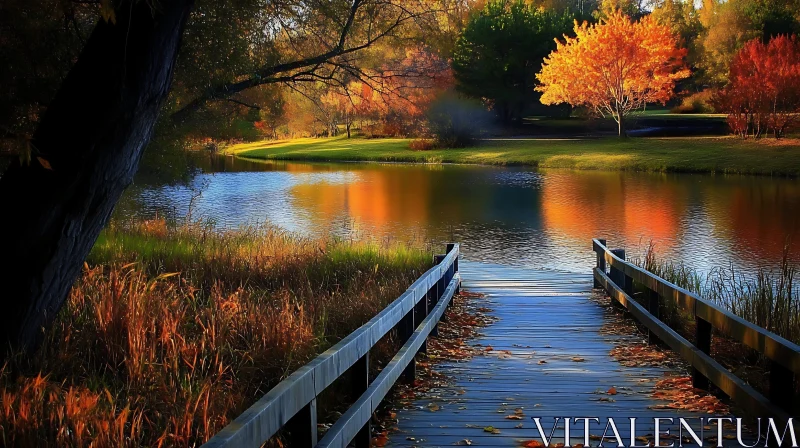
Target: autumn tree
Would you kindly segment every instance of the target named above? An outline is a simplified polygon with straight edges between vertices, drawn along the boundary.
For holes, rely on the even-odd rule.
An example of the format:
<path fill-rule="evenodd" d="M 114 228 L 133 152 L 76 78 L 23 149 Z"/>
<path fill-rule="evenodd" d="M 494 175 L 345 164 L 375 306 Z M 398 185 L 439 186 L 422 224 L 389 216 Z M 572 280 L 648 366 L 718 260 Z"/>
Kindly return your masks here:
<path fill-rule="evenodd" d="M 693 46 L 698 50 L 697 66 L 698 70 L 697 75 L 702 83 L 721 88 L 727 83 L 730 65 L 735 55 L 748 41 L 758 38 L 765 42 L 774 36 L 800 32 L 800 0 L 702 0 L 702 7 L 698 9 L 698 17 L 703 28 Z"/>
<path fill-rule="evenodd" d="M 192 7 L 192 0 L 164 0 L 154 9 L 149 1 L 126 2 L 113 17 L 100 21 L 87 39 L 84 47 L 43 116 L 29 144 L 31 160 L 14 160 L 0 178 L 0 199 L 5 215 L 14 219 L 0 219 L 0 233 L 7 238 L 0 256 L 0 282 L 4 290 L 0 296 L 3 312 L 0 316 L 0 359 L 10 350 L 34 349 L 61 307 L 85 259 L 125 188 L 131 183 L 145 146 L 151 137 L 159 111 L 169 91 L 182 32 Z"/>
<path fill-rule="evenodd" d="M 32 350 L 59 311 L 87 255 L 125 188 L 131 183 L 172 85 L 173 72 L 180 74 L 177 92 L 169 103 L 170 109 L 191 113 L 211 102 L 246 103 L 240 94 L 252 88 L 269 84 L 342 79 L 360 74 L 362 53 L 376 43 L 408 32 L 408 27 L 420 25 L 431 11 L 428 2 L 368 0 L 296 1 L 237 0 L 231 3 L 200 0 L 193 14 L 193 0 L 105 0 L 78 2 L 94 9 L 88 20 L 94 23 L 91 33 L 77 35 L 75 47 L 65 52 L 59 68 L 51 78 L 63 82 L 37 122 L 23 159 L 13 159 L 0 178 L 0 200 L 5 214 L 15 219 L 0 219 L 0 234 L 11 236 L 0 255 L 3 314 L 0 318 L 0 358 L 10 350 Z M 231 45 L 215 46 L 226 26 L 236 30 L 224 35 Z M 187 44 L 180 63 L 175 62 L 182 39 Z M 19 17 L 35 19 L 35 11 L 22 10 Z M 38 55 L 32 53 L 30 66 L 36 72 Z M 24 78 L 14 74 L 14 85 L 23 85 Z M 0 47 L 10 44 L 5 34 L 0 37 Z M 235 3 L 237 10 L 219 9 Z M 42 20 L 48 27 L 56 21 Z"/>
<path fill-rule="evenodd" d="M 574 31 L 575 37 L 564 36 L 564 41 L 557 41 L 557 49 L 546 58 L 541 71 L 537 77 L 541 84 L 537 89 L 543 93 L 541 101 L 546 104 L 566 103 L 586 106 L 605 116 L 610 115 L 617 122 L 620 136 L 626 136 L 625 119 L 631 112 L 644 107 L 648 103 L 664 103 L 672 96 L 676 81 L 689 76 L 689 70 L 682 65 L 686 50 L 678 47 L 675 38 L 668 27 L 659 24 L 648 16 L 636 22 L 618 11 L 595 25 L 575 23 Z"/>
<path fill-rule="evenodd" d="M 748 136 L 759 137 L 769 131 L 777 138 L 783 136 L 788 129 L 797 123 L 800 110 L 800 41 L 794 36 L 790 37 L 783 35 L 772 39 L 766 44 L 759 39 L 755 39 L 747 43 L 736 55 L 731 65 L 728 84 L 720 95 L 719 101 L 721 109 L 728 114 L 728 121 L 734 133 L 744 137 Z"/>
<path fill-rule="evenodd" d="M 217 102 L 232 102 L 247 107 L 240 94 L 250 89 L 276 84 L 290 85 L 322 83 L 343 86 L 352 79 L 368 80 L 369 50 L 380 43 L 407 38 L 418 29 L 434 26 L 439 8 L 436 1 L 420 0 L 335 0 L 320 2 L 313 0 L 235 0 L 236 7 L 231 7 L 230 3 L 211 0 L 198 0 L 199 4 L 185 32 L 186 49 L 180 56 L 172 117 L 174 123 L 182 123 L 194 113 Z M 250 104 L 254 109 L 261 106 Z"/>
<path fill-rule="evenodd" d="M 509 123 L 521 120 L 524 107 L 537 99 L 534 75 L 540 70 L 543 59 L 556 47 L 553 39 L 569 31 L 572 18 L 566 14 L 543 10 L 519 0 L 511 2 L 496 0 L 489 3 L 470 20 L 456 45 L 452 65 L 459 91 L 471 97 L 484 100 L 491 106 L 503 122 Z"/>

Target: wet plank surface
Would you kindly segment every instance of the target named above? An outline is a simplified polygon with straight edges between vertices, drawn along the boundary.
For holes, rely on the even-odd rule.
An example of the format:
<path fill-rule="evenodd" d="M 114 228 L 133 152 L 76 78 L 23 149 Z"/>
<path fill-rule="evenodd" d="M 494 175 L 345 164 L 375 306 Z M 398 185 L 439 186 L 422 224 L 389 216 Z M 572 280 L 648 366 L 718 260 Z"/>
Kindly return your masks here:
<path fill-rule="evenodd" d="M 664 377 L 667 368 L 639 367 L 624 367 L 608 355 L 616 340 L 635 337 L 601 334 L 601 327 L 607 317 L 605 309 L 590 300 L 592 281 L 590 275 L 531 270 L 495 265 L 463 262 L 460 270 L 465 289 L 487 295 L 487 304 L 498 321 L 482 330 L 483 336 L 473 343 L 493 350 L 464 362 L 439 364 L 436 368 L 455 378 L 451 385 L 430 391 L 429 397 L 397 412 L 399 431 L 391 435 L 389 445 L 426 447 L 464 445 L 467 438 L 473 446 L 520 446 L 520 441 L 538 438 L 539 434 L 531 417 L 541 417 L 545 431 L 549 433 L 555 417 L 598 417 L 601 423 L 592 423 L 590 433 L 601 436 L 610 416 L 620 425 L 619 431 L 626 445 L 630 442 L 630 417 L 639 417 L 635 435 L 653 434 L 653 417 L 699 417 L 695 414 L 649 408 L 665 402 L 650 398 L 654 382 Z M 574 444 L 583 442 L 583 426 L 572 425 L 571 440 Z M 555 431 L 556 442 L 564 442 L 563 424 Z M 494 434 L 484 431 L 488 425 L 500 431 Z M 611 397 L 606 391 L 613 387 L 619 392 Z M 522 419 L 507 419 L 508 415 L 521 415 Z M 606 441 L 605 446 L 617 446 Z"/>

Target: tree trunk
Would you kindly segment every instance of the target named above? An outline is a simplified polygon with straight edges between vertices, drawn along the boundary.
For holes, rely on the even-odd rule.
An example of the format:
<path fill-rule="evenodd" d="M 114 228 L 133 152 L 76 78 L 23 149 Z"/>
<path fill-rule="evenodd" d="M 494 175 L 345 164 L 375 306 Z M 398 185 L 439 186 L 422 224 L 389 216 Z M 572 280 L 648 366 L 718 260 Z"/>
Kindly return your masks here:
<path fill-rule="evenodd" d="M 43 117 L 32 139 L 33 154 L 30 164 L 14 162 L 0 178 L 0 204 L 4 215 L 0 222 L 0 234 L 6 239 L 0 254 L 0 346 L 0 357 L 5 357 L 7 349 L 33 351 L 65 301 L 86 257 L 124 189 L 131 183 L 145 146 L 151 137 L 158 113 L 170 86 L 180 39 L 194 0 L 164 0 L 152 6 L 146 1 L 127 2 L 117 11 L 116 24 L 100 21 Z"/>
<path fill-rule="evenodd" d="M 618 136 L 621 137 L 627 137 L 627 131 L 624 119 L 624 116 L 622 112 L 618 110 L 616 113 L 616 116 L 618 124 Z"/>

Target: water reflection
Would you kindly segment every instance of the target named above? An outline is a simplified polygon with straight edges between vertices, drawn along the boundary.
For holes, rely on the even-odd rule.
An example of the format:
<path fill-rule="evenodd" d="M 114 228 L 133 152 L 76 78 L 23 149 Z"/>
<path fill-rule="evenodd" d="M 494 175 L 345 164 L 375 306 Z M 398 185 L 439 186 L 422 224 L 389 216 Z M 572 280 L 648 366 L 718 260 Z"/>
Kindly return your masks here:
<path fill-rule="evenodd" d="M 228 157 L 205 157 L 197 161 L 202 171 L 189 185 L 133 188 L 120 208 L 120 214 L 147 216 L 158 214 L 179 218 L 187 216 L 211 218 L 219 227 L 266 222 L 294 231 L 355 237 L 411 238 L 462 241 L 466 258 L 478 260 L 587 272 L 593 261 L 589 248 L 591 237 L 605 237 L 613 244 L 637 253 L 652 239 L 660 254 L 705 270 L 743 259 L 749 264 L 776 264 L 787 235 L 797 235 L 800 222 L 800 186 L 796 180 L 759 177 L 680 175 L 580 171 L 532 171 L 528 169 L 429 165 L 263 163 L 238 160 Z"/>

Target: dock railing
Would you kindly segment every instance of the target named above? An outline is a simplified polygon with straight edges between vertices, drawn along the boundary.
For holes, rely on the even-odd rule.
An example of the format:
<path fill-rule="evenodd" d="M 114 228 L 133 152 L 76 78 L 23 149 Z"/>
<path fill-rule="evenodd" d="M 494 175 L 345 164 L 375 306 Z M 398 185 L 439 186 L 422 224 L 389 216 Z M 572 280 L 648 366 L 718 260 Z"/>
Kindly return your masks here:
<path fill-rule="evenodd" d="M 437 325 L 460 286 L 460 276 L 458 272 L 459 244 L 447 244 L 447 254 L 435 256 L 435 265 L 419 278 L 399 297 L 365 324 L 275 386 L 253 405 L 202 446 L 207 448 L 228 447 L 259 447 L 284 428 L 291 437 L 290 446 L 299 448 L 314 447 L 345 447 L 352 442 L 358 448 L 370 446 L 370 419 L 380 403 L 397 381 L 413 382 L 416 372 L 414 356 L 421 351 L 425 352 L 428 335 L 436 334 Z M 317 398 L 329 385 L 350 371 L 353 396 L 358 397 L 354 404 L 328 429 L 320 441 L 317 436 Z M 369 351 L 375 344 L 392 330 L 396 330 L 403 345 L 391 360 L 371 382 L 369 378 Z"/>
<path fill-rule="evenodd" d="M 693 386 L 700 389 L 709 389 L 709 382 L 714 384 L 747 413 L 754 417 L 773 417 L 784 423 L 798 411 L 795 393 L 795 376 L 800 374 L 800 346 L 739 317 L 731 312 L 626 260 L 624 249 L 608 249 L 604 239 L 593 239 L 593 250 L 596 254 L 596 266 L 594 270 L 595 287 L 603 288 L 609 295 L 648 329 L 650 335 L 670 347 L 693 367 Z M 712 336 L 715 332 L 731 340 L 744 344 L 769 359 L 769 394 L 768 398 L 731 372 L 711 357 Z M 659 319 L 659 305 L 661 301 L 674 301 L 680 308 L 694 317 L 696 323 L 693 343 L 687 340 Z M 633 299 L 634 295 L 642 297 L 643 304 Z"/>

